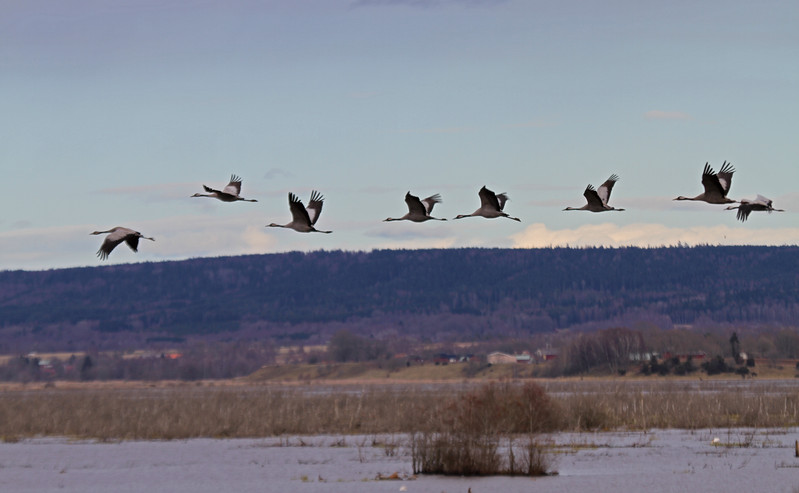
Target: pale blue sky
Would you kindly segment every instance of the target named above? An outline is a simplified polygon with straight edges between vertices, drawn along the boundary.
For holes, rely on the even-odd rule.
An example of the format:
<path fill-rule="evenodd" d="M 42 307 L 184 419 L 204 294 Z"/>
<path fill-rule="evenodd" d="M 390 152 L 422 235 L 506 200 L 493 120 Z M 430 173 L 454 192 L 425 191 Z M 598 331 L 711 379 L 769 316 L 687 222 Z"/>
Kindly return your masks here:
<path fill-rule="evenodd" d="M 799 95 L 799 3 L 792 1 L 577 2 L 449 0 L 278 1 L 170 0 L 13 0 L 0 3 L 0 159 L 5 184 L 0 219 L 0 269 L 39 269 L 102 264 L 94 255 L 102 239 L 88 233 L 122 224 L 157 238 L 134 254 L 123 246 L 114 251 L 106 264 L 301 250 L 487 246 L 730 244 L 799 244 Z M 725 159 L 737 168 L 730 195 L 736 199 L 764 194 L 787 213 L 755 214 L 743 225 L 721 206 L 671 201 L 675 196 L 701 193 L 700 174 L 706 160 L 718 170 Z M 335 230 L 331 235 L 302 234 L 263 226 L 290 221 L 286 193 L 293 190 L 306 202 L 313 188 L 327 197 L 319 228 Z M 612 172 L 621 175 L 610 204 L 628 209 L 620 213 L 562 212 L 565 206 L 582 206 L 585 184 L 600 185 Z M 443 198 L 433 214 L 451 221 L 419 224 L 381 222 L 407 213 L 403 199 L 408 190 L 422 197 L 439 192 Z M 454 215 L 475 211 L 482 185 L 512 197 L 505 209 L 523 222 L 471 218 L 451 222 Z M 223 187 L 233 172 L 243 177 L 242 195 L 260 202 L 230 204 L 189 197 L 204 185 Z"/>

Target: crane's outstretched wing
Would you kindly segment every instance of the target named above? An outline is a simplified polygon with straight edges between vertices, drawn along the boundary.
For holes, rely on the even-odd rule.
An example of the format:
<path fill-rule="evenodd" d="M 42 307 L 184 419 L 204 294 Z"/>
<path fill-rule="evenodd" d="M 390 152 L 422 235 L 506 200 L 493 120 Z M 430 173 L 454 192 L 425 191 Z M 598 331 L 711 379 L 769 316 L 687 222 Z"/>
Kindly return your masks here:
<path fill-rule="evenodd" d="M 314 190 L 311 195 L 306 212 L 311 225 L 315 225 L 321 214 L 324 200 L 324 198 L 318 191 Z"/>
<path fill-rule="evenodd" d="M 222 192 L 230 195 L 237 196 L 240 194 L 241 188 L 241 178 L 235 175 L 231 175 L 230 182 L 225 187 Z"/>
<path fill-rule="evenodd" d="M 607 206 L 614 185 L 619 179 L 618 175 L 613 174 L 597 189 L 597 193 L 601 201 L 603 206 Z"/>

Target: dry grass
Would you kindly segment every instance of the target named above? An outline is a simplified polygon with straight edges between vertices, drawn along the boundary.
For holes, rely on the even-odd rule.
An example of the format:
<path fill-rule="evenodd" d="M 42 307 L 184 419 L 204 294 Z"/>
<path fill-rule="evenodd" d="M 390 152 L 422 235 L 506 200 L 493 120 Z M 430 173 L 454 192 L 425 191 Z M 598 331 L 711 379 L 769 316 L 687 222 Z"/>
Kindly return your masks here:
<path fill-rule="evenodd" d="M 563 428 L 574 430 L 603 429 L 631 429 L 670 428 L 689 429 L 727 427 L 759 427 L 768 428 L 794 426 L 799 425 L 799 389 L 791 382 L 785 385 L 778 382 L 748 382 L 734 381 L 686 382 L 665 380 L 650 382 L 641 381 L 620 383 L 595 381 L 584 384 L 574 382 L 560 386 L 557 400 L 563 409 Z"/>
<path fill-rule="evenodd" d="M 380 364 L 369 362 L 361 363 L 310 364 L 276 365 L 265 366 L 247 378 L 254 382 L 286 382 L 316 380 L 337 380 L 354 378 L 379 381 L 461 380 L 466 379 L 482 381 L 505 379 L 528 379 L 538 376 L 549 369 L 546 365 L 505 364 L 489 365 L 478 365 L 480 371 L 472 372 L 469 363 L 458 363 L 437 365 L 431 364 L 407 366 L 392 364 L 396 362 L 384 362 Z"/>
<path fill-rule="evenodd" d="M 417 473 L 472 476 L 477 475 L 517 475 L 536 476 L 550 474 L 550 464 L 537 440 L 538 434 L 543 431 L 550 431 L 556 427 L 555 407 L 539 385 L 529 382 L 523 385 L 501 384 L 491 383 L 474 390 L 450 397 L 425 416 L 425 421 L 419 424 L 420 432 L 412 434 L 411 443 L 413 473 Z"/>
<path fill-rule="evenodd" d="M 266 366 L 246 378 L 253 382 L 285 382 L 319 380 L 338 380 L 352 378 L 380 381 L 459 380 L 466 379 L 480 381 L 511 379 L 517 380 L 546 378 L 558 373 L 554 362 L 534 364 L 501 364 L 457 363 L 437 365 L 430 364 L 406 366 L 396 361 L 384 361 L 379 363 L 375 362 L 320 364 L 299 364 Z M 696 382 L 699 378 L 708 381 L 740 379 L 740 377 L 729 374 L 711 376 L 701 373 L 684 376 L 641 376 L 633 369 L 624 377 L 610 377 L 605 373 L 589 376 L 585 375 L 573 377 L 558 378 L 558 380 L 580 381 L 584 379 L 608 381 L 612 380 L 657 382 L 670 381 L 685 381 Z M 795 379 L 799 373 L 796 367 L 797 360 L 787 360 L 771 361 L 759 358 L 754 369 L 759 380 L 776 379 Z"/>
<path fill-rule="evenodd" d="M 276 389 L 261 387 L 199 387 L 146 388 L 109 390 L 80 389 L 70 390 L 49 389 L 34 391 L 6 392 L 0 395 L 0 437 L 6 438 L 51 435 L 103 439 L 175 439 L 197 437 L 262 437 L 297 434 L 308 435 L 328 433 L 352 434 L 361 433 L 398 432 L 412 428 L 412 421 L 422 408 L 429 407 L 434 396 L 416 391 L 410 399 L 407 392 L 382 391 L 322 393 L 310 393 L 300 389 Z"/>
<path fill-rule="evenodd" d="M 478 385 L 464 383 L 434 383 L 382 385 L 253 385 L 238 381 L 225 385 L 168 383 L 112 387 L 109 383 L 85 385 L 57 383 L 54 389 L 43 385 L 7 387 L 0 394 L 0 438 L 8 440 L 37 436 L 63 436 L 106 440 L 127 439 L 177 439 L 197 437 L 259 437 L 326 434 L 379 434 L 436 431 L 429 418 L 433 412 L 452 417 L 457 411 L 465 396 Z M 546 427 L 555 430 L 587 430 L 677 428 L 688 429 L 738 427 L 774 428 L 799 425 L 799 391 L 792 381 L 774 382 L 738 381 L 687 382 L 675 380 L 634 381 L 570 380 L 542 383 L 559 417 Z M 442 413 L 442 404 L 455 402 L 454 406 Z"/>

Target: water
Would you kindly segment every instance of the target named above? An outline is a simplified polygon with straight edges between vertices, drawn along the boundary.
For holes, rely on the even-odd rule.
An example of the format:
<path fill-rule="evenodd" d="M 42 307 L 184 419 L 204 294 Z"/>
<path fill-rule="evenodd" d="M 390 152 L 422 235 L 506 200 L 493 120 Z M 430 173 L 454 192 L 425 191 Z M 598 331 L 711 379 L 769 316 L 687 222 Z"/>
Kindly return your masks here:
<path fill-rule="evenodd" d="M 556 476 L 533 478 L 486 477 L 478 478 L 423 476 L 413 478 L 406 436 L 291 437 L 262 439 L 196 439 L 181 441 L 128 441 L 109 443 L 51 438 L 23 440 L 17 443 L 0 443 L 0 491 L 27 492 L 214 492 L 225 491 L 248 492 L 463 492 L 513 492 L 590 491 L 599 493 L 712 491 L 789 492 L 799 491 L 799 458 L 794 458 L 794 442 L 799 439 L 799 428 L 783 430 L 651 430 L 647 432 L 560 433 L 543 438 L 550 442 Z M 376 479 L 396 473 L 400 480 Z M 385 452 L 398 444 L 394 455 Z M 712 445 L 714 437 L 719 439 L 719 445 Z"/>

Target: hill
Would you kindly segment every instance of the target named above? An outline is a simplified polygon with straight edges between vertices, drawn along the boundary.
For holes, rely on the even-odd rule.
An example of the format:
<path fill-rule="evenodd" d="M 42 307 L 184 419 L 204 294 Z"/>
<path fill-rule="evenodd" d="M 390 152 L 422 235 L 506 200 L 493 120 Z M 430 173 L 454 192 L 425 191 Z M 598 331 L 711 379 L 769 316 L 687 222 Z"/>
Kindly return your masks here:
<path fill-rule="evenodd" d="M 36 343 L 39 350 L 131 347 L 154 341 L 178 342 L 186 338 L 227 339 L 253 337 L 306 343 L 323 341 L 342 327 L 362 335 L 378 337 L 397 335 L 433 340 L 512 337 L 564 328 L 591 328 L 647 323 L 666 328 L 676 324 L 716 324 L 794 326 L 799 318 L 799 247 L 605 248 L 393 250 L 366 252 L 328 251 L 258 255 L 31 272 L 0 271 L 0 351 L 8 352 Z"/>

